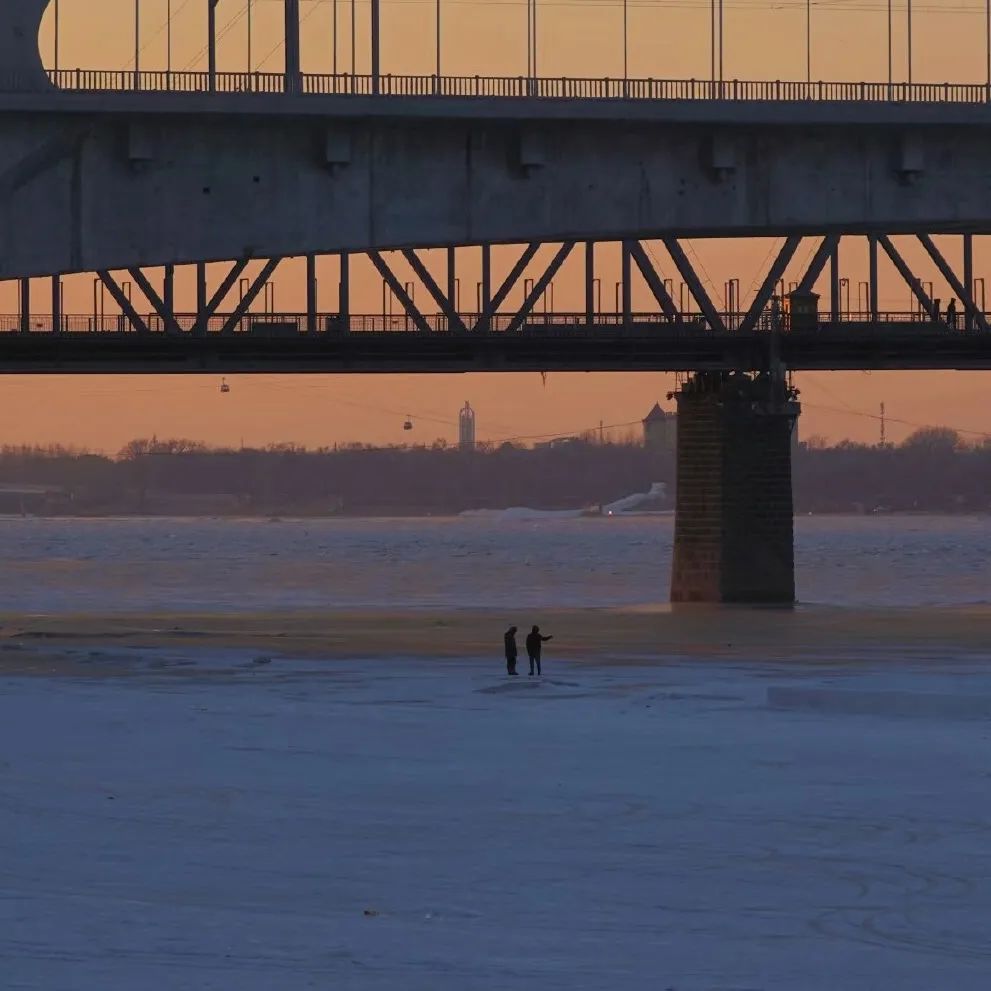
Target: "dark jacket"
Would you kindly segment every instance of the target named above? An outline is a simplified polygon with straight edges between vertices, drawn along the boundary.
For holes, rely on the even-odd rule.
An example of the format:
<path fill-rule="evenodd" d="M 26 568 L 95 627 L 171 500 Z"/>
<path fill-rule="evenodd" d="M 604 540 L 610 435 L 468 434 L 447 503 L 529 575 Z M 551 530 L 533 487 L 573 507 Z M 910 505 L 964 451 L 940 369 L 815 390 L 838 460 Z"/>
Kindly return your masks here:
<path fill-rule="evenodd" d="M 538 657 L 540 656 L 543 642 L 549 641 L 553 637 L 549 636 L 542 636 L 541 634 L 532 632 L 526 636 L 525 644 L 529 656 Z"/>
<path fill-rule="evenodd" d="M 504 635 L 505 656 L 508 658 L 514 658 L 518 656 L 518 651 L 514 633 L 508 630 Z"/>

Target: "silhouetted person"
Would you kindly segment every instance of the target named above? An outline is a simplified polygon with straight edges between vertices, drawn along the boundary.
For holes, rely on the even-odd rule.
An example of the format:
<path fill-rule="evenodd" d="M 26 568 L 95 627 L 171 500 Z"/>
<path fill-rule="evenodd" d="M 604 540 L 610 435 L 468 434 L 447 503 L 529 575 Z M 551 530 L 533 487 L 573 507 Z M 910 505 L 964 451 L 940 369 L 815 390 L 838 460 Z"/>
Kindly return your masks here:
<path fill-rule="evenodd" d="M 517 632 L 517 627 L 513 626 L 508 629 L 504 635 L 504 641 L 505 655 L 508 675 L 517 675 L 516 666 L 518 651 L 515 637 Z"/>
<path fill-rule="evenodd" d="M 955 298 L 950 300 L 946 310 L 946 322 L 951 329 L 955 329 L 956 327 L 957 310 Z"/>
<path fill-rule="evenodd" d="M 525 643 L 529 659 L 530 667 L 529 675 L 533 677 L 535 665 L 537 675 L 541 675 L 541 659 L 542 643 L 553 639 L 553 636 L 541 636 L 538 626 L 534 625 L 530 633 L 526 638 Z"/>

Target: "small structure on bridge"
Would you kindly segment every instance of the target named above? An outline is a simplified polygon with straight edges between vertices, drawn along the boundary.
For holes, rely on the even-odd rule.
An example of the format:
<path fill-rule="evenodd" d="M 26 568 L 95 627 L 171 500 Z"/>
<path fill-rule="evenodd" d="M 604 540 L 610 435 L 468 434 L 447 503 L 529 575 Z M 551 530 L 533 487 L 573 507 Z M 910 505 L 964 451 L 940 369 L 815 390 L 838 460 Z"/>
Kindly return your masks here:
<path fill-rule="evenodd" d="M 819 294 L 812 291 L 798 288 L 788 294 L 790 317 L 790 330 L 795 331 L 814 331 L 818 329 L 819 321 Z"/>

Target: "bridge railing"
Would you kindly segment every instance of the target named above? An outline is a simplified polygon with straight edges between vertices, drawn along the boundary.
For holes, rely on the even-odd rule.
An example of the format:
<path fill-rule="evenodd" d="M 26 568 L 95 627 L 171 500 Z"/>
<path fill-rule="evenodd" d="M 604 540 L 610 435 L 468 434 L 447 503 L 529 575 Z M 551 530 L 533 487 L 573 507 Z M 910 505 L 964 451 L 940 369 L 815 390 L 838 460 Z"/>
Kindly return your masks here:
<path fill-rule="evenodd" d="M 520 324 L 515 314 L 499 313 L 491 317 L 485 329 L 492 334 L 518 333 L 523 335 L 576 336 L 613 329 L 617 335 L 645 333 L 692 336 L 711 333 L 712 329 L 702 315 L 688 312 L 673 320 L 658 312 L 631 312 L 628 322 L 620 312 L 594 313 L 590 327 L 586 312 L 533 313 Z M 934 322 L 918 312 L 880 312 L 874 321 L 867 312 L 843 312 L 838 323 L 831 323 L 828 314 L 821 314 L 816 331 L 847 330 L 861 334 L 890 333 L 894 327 L 904 332 L 964 332 L 965 317 L 958 312 L 954 327 Z M 420 331 L 415 321 L 406 314 L 352 314 L 346 322 L 338 313 L 316 313 L 316 331 L 321 334 L 416 334 Z M 248 313 L 233 326 L 233 334 L 269 339 L 298 337 L 307 331 L 309 317 L 300 313 Z M 135 332 L 125 314 L 62 314 L 57 331 L 69 334 L 126 334 Z M 205 334 L 212 337 L 228 330 L 229 314 L 216 314 L 201 325 L 194 313 L 175 314 L 174 325 L 182 335 Z M 790 314 L 764 314 L 757 323 L 756 332 L 792 332 Z M 32 314 L 26 323 L 28 332 L 50 334 L 54 329 L 51 314 Z M 458 333 L 444 314 L 422 314 L 431 331 L 440 334 Z M 0 314 L 0 334 L 22 333 L 25 327 L 19 314 Z M 169 328 L 158 314 L 138 314 L 152 334 L 166 334 Z M 719 317 L 731 334 L 739 329 L 745 315 L 738 313 L 722 313 Z M 470 334 L 481 321 L 481 314 L 465 313 L 460 318 Z"/>
<path fill-rule="evenodd" d="M 296 79 L 282 73 L 177 71 L 62 69 L 47 72 L 51 83 L 61 90 L 85 92 L 124 91 L 151 93 L 291 94 L 301 96 L 335 96 L 513 98 L 600 100 L 919 103 L 938 104 L 982 104 L 991 102 L 991 88 L 984 84 L 799 81 L 681 80 L 642 78 L 600 78 L 403 75 L 384 74 L 377 78 L 366 74 L 302 74 Z M 0 88 L 15 91 L 33 88 L 13 76 L 0 73 Z"/>

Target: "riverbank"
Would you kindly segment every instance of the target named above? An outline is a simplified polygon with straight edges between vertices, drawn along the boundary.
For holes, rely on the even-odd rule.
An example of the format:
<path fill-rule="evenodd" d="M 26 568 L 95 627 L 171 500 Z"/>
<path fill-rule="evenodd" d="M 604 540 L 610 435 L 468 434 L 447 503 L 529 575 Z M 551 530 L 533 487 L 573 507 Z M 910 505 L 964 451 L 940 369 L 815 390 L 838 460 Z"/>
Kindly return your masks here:
<path fill-rule="evenodd" d="M 545 649 L 549 665 L 560 659 L 589 664 L 652 664 L 683 661 L 764 662 L 800 665 L 847 665 L 865 661 L 924 659 L 927 664 L 962 655 L 991 662 L 991 607 L 865 610 L 803 606 L 792 610 L 689 607 L 640 609 L 500 610 L 321 612 L 272 612 L 243 615 L 164 612 L 120 615 L 0 615 L 0 674 L 83 672 L 113 674 L 130 672 L 142 651 L 193 652 L 237 652 L 249 660 L 265 661 L 279 658 L 371 660 L 382 658 L 428 659 L 434 661 L 500 664 L 502 633 L 511 622 L 520 628 L 519 642 L 534 621 L 555 638 Z"/>

